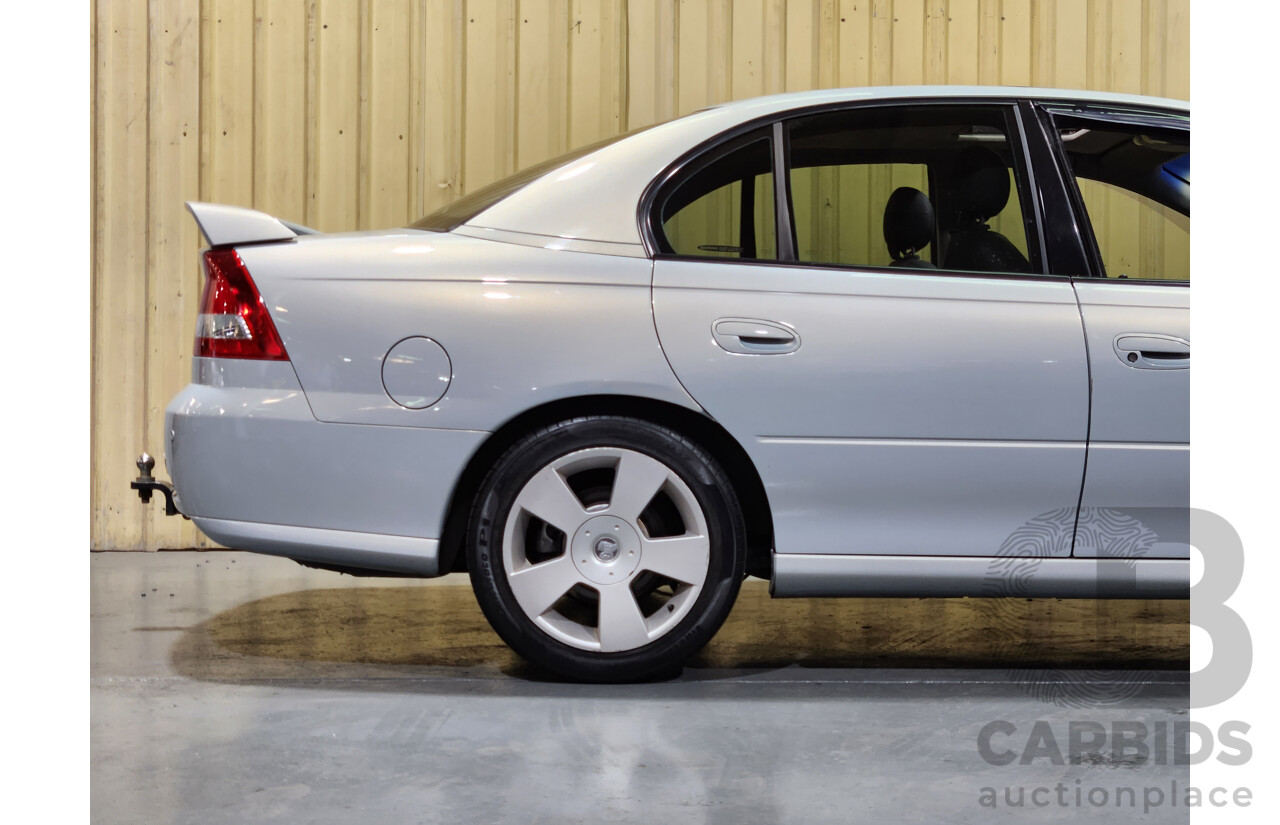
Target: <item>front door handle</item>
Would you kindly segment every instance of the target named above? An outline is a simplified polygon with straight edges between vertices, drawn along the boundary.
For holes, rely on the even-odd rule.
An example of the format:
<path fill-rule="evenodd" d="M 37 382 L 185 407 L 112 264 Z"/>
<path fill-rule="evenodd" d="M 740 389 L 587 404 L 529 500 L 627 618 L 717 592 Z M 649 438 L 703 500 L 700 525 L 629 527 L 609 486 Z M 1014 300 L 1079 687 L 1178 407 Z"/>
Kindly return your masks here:
<path fill-rule="evenodd" d="M 1148 333 L 1124 333 L 1114 338 L 1114 349 L 1120 360 L 1128 366 L 1138 369 L 1188 369 L 1190 364 L 1190 346 L 1187 340 L 1168 335 Z"/>
<path fill-rule="evenodd" d="M 777 322 L 735 318 L 718 319 L 712 326 L 713 338 L 720 347 L 730 352 L 740 354 L 783 354 L 796 351 L 801 344 L 799 334 L 792 328 Z"/>

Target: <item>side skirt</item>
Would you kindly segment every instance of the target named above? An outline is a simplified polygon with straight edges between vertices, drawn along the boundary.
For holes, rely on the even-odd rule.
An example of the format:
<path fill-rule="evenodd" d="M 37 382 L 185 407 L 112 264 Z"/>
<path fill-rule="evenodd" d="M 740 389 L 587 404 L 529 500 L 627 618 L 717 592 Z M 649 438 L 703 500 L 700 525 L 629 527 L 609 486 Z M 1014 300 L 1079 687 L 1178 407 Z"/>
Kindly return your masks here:
<path fill-rule="evenodd" d="M 770 589 L 774 597 L 968 597 L 1189 599 L 1191 561 L 1184 559 L 896 556 L 773 554 L 774 571 Z"/>

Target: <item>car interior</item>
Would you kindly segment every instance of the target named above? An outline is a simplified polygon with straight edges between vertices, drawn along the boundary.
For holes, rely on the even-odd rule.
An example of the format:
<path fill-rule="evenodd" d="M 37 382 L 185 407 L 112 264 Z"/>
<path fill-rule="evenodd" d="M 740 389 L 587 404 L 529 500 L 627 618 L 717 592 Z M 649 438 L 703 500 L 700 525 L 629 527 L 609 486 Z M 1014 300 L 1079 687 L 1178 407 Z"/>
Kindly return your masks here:
<path fill-rule="evenodd" d="M 1066 128 L 1061 133 L 1062 142 L 1073 171 L 1077 177 L 1109 184 L 1151 199 L 1186 216 L 1190 214 L 1189 135 L 1173 131 L 1144 131 L 1140 133 L 1115 129 L 1098 128 Z"/>
<path fill-rule="evenodd" d="M 786 123 L 791 244 L 798 262 L 843 266 L 1020 274 L 1041 271 L 1028 239 L 1029 223 L 1023 212 L 1007 125 L 1000 110 L 977 108 L 892 107 L 881 110 L 856 109 L 798 118 Z M 1125 127 L 1099 118 L 1060 117 L 1062 145 L 1090 214 L 1108 276 L 1182 280 L 1190 206 L 1189 143 L 1186 133 L 1170 128 Z M 660 251 L 688 256 L 770 261 L 778 256 L 771 132 L 763 129 L 731 141 L 695 162 L 658 196 L 656 237 Z M 1108 238 L 1133 237 L 1144 209 L 1156 209 L 1170 226 L 1147 231 L 1146 247 L 1162 247 L 1163 253 L 1119 250 Z M 1136 204 L 1112 206 L 1119 198 Z"/>
<path fill-rule="evenodd" d="M 1078 194 L 1089 218 L 1088 226 L 1105 278 L 1189 282 L 1190 272 L 1190 132 L 1174 118 L 1166 128 L 1151 124 L 1131 124 L 1073 112 L 1053 115 L 1065 159 L 1075 178 Z"/>
<path fill-rule="evenodd" d="M 799 261 L 842 265 L 1023 273 L 1033 271 L 1026 251 L 1025 224 L 1013 182 L 1012 161 L 999 113 L 968 113 L 962 120 L 952 111 L 896 110 L 885 113 L 845 112 L 800 119 L 788 125 L 792 223 Z M 770 141 L 763 131 L 735 142 L 695 168 L 660 201 L 658 247 L 669 253 L 748 260 L 773 258 L 773 192 Z"/>

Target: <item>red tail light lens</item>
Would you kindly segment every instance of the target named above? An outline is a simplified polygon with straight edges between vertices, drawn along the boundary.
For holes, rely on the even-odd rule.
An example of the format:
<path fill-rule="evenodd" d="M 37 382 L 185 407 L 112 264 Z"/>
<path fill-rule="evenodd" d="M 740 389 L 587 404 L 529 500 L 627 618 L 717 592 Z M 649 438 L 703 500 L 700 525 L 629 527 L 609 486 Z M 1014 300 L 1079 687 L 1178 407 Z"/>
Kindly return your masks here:
<path fill-rule="evenodd" d="M 199 357 L 271 360 L 288 360 L 284 345 L 242 260 L 234 249 L 215 249 L 204 253 L 206 280 L 197 323 L 195 355 Z"/>

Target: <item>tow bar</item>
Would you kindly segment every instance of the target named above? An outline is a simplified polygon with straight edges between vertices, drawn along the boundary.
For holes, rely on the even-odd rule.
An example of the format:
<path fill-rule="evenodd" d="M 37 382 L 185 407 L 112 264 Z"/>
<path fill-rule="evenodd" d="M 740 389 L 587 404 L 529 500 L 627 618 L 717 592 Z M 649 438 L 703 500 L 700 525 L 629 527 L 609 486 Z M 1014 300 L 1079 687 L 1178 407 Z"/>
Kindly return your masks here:
<path fill-rule="evenodd" d="M 174 487 L 171 483 L 155 479 L 152 474 L 155 464 L 155 459 L 144 451 L 135 463 L 139 471 L 139 476 L 130 484 L 131 488 L 137 490 L 142 503 L 150 503 L 153 492 L 161 492 L 165 498 L 165 516 L 182 515 L 184 519 L 190 518 L 179 511 L 175 503 Z"/>

